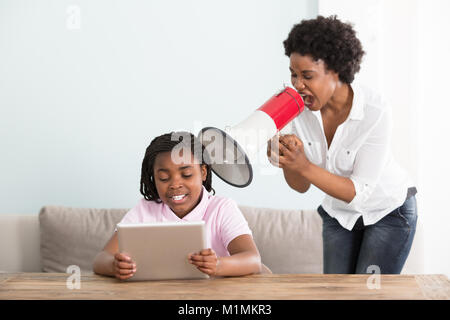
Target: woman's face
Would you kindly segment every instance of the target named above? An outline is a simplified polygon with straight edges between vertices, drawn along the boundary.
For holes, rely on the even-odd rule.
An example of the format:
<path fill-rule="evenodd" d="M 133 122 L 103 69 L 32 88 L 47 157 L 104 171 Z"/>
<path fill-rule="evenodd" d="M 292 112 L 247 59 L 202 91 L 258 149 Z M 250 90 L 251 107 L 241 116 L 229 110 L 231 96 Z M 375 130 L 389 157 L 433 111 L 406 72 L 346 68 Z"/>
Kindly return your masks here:
<path fill-rule="evenodd" d="M 160 199 L 171 208 L 174 213 L 180 218 L 182 218 L 194 209 L 200 201 L 200 197 L 202 194 L 202 183 L 206 180 L 207 172 L 205 165 L 200 165 L 198 161 L 194 161 L 194 157 L 191 153 L 191 159 L 184 157 L 177 157 L 176 163 L 172 159 L 171 152 L 164 152 L 158 154 L 155 159 L 154 168 L 154 173 L 155 183 Z"/>
<path fill-rule="evenodd" d="M 328 103 L 328 102 L 332 97 L 339 82 L 339 78 L 337 73 L 331 70 L 327 70 L 326 65 L 322 60 L 314 61 L 310 55 L 301 55 L 295 52 L 290 55 L 290 61 L 291 81 L 293 86 L 301 95 L 307 108 L 313 111 L 319 110 Z"/>

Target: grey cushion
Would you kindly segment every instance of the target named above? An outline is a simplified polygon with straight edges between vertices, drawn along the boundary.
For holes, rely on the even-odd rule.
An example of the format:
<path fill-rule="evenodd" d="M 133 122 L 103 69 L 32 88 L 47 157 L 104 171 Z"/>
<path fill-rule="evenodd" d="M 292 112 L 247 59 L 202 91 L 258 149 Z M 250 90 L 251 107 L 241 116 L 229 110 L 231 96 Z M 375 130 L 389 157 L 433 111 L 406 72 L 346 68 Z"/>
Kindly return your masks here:
<path fill-rule="evenodd" d="M 83 273 L 92 272 L 93 261 L 97 253 L 101 251 L 112 235 L 116 224 L 120 221 L 128 209 L 93 209 L 47 206 L 42 208 L 39 215 L 41 245 L 41 264 L 44 272 L 66 272 L 68 265 L 78 265 Z M 239 206 L 246 218 L 253 233 L 254 239 L 262 258 L 262 262 L 270 268 L 273 273 L 322 273 L 322 258 L 321 219 L 315 210 L 289 210 L 269 209 Z"/>
<path fill-rule="evenodd" d="M 74 208 L 54 206 L 47 206 L 42 208 L 39 214 L 41 245 L 41 264 L 44 272 L 66 272 L 68 266 L 73 265 L 79 266 L 82 272 L 92 272 L 93 261 L 98 252 L 102 249 L 113 234 L 115 226 L 129 209 L 94 209 Z"/>
<path fill-rule="evenodd" d="M 322 221 L 316 210 L 291 210 L 260 208 L 240 206 L 240 208 L 246 218 L 253 233 L 254 240 L 260 252 L 262 262 L 270 268 L 273 273 L 283 274 L 288 273 L 323 273 Z"/>

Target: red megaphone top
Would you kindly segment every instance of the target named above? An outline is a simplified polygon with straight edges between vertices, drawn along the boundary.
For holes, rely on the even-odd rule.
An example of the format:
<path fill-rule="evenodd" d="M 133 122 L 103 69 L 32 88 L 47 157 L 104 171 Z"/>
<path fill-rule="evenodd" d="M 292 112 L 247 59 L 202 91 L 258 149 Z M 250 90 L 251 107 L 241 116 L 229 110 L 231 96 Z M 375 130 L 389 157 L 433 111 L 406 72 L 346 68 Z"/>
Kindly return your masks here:
<path fill-rule="evenodd" d="M 267 101 L 258 109 L 264 112 L 270 116 L 273 120 L 278 130 L 280 130 L 293 119 L 304 110 L 304 102 L 302 98 L 299 93 L 295 90 L 289 87 L 285 87 L 281 92 L 275 95 Z"/>

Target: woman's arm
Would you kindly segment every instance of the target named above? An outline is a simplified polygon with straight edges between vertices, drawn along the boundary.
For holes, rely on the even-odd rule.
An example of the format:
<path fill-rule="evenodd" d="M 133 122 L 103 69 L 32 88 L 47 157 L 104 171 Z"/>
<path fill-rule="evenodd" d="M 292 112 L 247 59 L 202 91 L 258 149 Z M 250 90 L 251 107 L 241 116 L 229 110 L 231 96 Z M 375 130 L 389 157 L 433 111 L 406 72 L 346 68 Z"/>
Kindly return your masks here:
<path fill-rule="evenodd" d="M 349 203 L 352 201 L 356 194 L 354 185 L 351 179 L 340 176 L 333 174 L 326 170 L 314 164 L 309 163 L 309 165 L 299 173 L 292 173 L 292 175 L 308 181 L 327 194 L 335 198 Z"/>
<path fill-rule="evenodd" d="M 288 185 L 293 189 L 301 193 L 304 193 L 308 191 L 312 182 L 309 181 L 304 177 L 300 174 L 294 171 L 287 168 L 283 168 L 283 171 L 284 177 Z"/>
<path fill-rule="evenodd" d="M 355 195 L 355 189 L 353 183 L 349 178 L 345 178 L 331 173 L 324 169 L 311 163 L 308 167 L 300 173 L 294 170 L 283 168 L 284 177 L 289 186 L 293 189 L 301 193 L 305 193 L 310 187 L 311 183 L 324 192 L 333 197 L 344 201 L 350 203 Z"/>
<path fill-rule="evenodd" d="M 287 182 L 290 187 L 302 193 L 307 191 L 311 184 L 313 184 L 327 194 L 340 200 L 350 203 L 356 195 L 355 187 L 351 179 L 343 177 L 333 174 L 322 168 L 310 162 L 305 155 L 302 141 L 296 135 L 283 135 L 274 139 L 279 139 L 279 143 L 273 144 L 279 148 L 279 152 L 268 147 L 268 153 L 269 161 L 276 166 L 282 168 Z"/>
<path fill-rule="evenodd" d="M 237 237 L 230 242 L 227 249 L 229 250 L 230 256 L 218 258 L 212 249 L 206 249 L 196 254 L 189 255 L 189 261 L 193 264 L 198 267 L 199 270 L 207 274 L 217 276 L 239 276 L 258 273 L 261 273 L 261 260 L 260 255 L 251 235 L 245 234 Z"/>

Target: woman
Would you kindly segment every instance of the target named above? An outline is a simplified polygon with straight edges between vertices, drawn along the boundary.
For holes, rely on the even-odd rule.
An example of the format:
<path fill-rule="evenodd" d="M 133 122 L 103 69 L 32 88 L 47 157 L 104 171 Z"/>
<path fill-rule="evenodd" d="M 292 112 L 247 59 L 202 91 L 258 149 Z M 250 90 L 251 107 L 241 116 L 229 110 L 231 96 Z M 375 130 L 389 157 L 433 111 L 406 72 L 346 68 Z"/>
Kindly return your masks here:
<path fill-rule="evenodd" d="M 394 161 L 390 149 L 392 119 L 390 108 L 381 97 L 367 88 L 353 83 L 355 73 L 359 71 L 364 51 L 351 25 L 343 23 L 333 16 L 327 18 L 320 16 L 315 19 L 303 21 L 293 27 L 284 43 L 285 53 L 290 59 L 291 83 L 303 98 L 306 108 L 293 122 L 294 134 L 280 136 L 269 142 L 267 154 L 271 163 L 283 169 L 285 179 L 290 187 L 302 193 L 306 192 L 312 183 L 327 194 L 318 210 L 323 222 L 324 273 L 336 273 L 345 274 L 370 272 L 374 267 L 384 274 L 400 274 L 411 247 L 417 222 L 416 190 L 406 172 Z M 270 147 L 279 141 L 279 149 Z"/>

